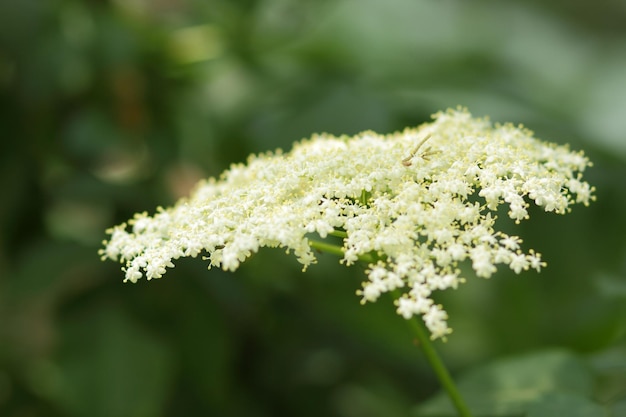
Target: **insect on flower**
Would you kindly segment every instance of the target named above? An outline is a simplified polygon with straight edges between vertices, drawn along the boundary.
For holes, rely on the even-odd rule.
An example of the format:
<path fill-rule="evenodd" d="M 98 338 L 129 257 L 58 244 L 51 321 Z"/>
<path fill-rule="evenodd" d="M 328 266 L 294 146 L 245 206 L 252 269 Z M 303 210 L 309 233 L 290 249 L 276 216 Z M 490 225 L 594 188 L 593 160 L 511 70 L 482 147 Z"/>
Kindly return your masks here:
<path fill-rule="evenodd" d="M 412 159 L 417 153 L 417 151 L 421 148 L 423 144 L 431 138 L 431 134 L 428 134 L 425 138 L 421 140 L 407 158 L 402 160 L 402 164 L 407 167 L 412 165 Z M 427 160 L 432 155 L 440 151 L 431 151 L 431 147 L 427 147 L 423 152 L 418 155 L 421 159 Z"/>

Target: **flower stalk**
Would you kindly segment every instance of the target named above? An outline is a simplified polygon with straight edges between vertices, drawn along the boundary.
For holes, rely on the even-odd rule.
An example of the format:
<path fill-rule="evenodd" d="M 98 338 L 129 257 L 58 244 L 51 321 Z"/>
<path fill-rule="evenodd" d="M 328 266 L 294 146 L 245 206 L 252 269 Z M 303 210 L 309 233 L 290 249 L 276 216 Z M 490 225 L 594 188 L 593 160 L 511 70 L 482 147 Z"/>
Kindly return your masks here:
<path fill-rule="evenodd" d="M 416 318 L 407 320 L 418 341 L 422 351 L 440 383 L 442 387 L 447 394 L 457 411 L 460 417 L 472 417 L 471 413 L 446 367 L 443 361 L 437 352 L 424 327 Z"/>
<path fill-rule="evenodd" d="M 422 323 L 418 319 L 414 318 L 406 321 L 418 341 L 418 345 L 421 349 L 427 361 L 433 370 L 442 387 L 447 394 L 457 411 L 460 417 L 472 417 L 468 407 L 458 390 L 455 383 L 435 347 Z M 310 241 L 311 247 L 323 252 L 339 256 L 343 256 L 343 250 L 341 246 L 334 245 L 330 243 L 318 241 Z M 369 263 L 374 261 L 373 256 L 364 256 L 359 260 Z M 393 291 L 394 298 L 399 298 L 398 291 Z M 336 235 L 340 236 L 343 232 L 338 231 Z"/>
<path fill-rule="evenodd" d="M 460 417 L 473 417 L 467 406 L 447 368 L 436 350 L 432 341 L 423 325 L 417 318 L 406 320 L 418 342 L 418 344 L 440 383 L 442 387 L 447 394 L 458 413 Z M 318 241 L 310 241 L 311 247 L 323 252 L 339 256 L 343 256 L 343 250 L 341 246 L 334 245 L 330 243 Z M 374 261 L 374 256 L 363 256 L 362 261 L 370 263 Z M 394 299 L 400 298 L 397 290 L 393 292 Z M 343 233 L 338 231 L 339 236 Z"/>

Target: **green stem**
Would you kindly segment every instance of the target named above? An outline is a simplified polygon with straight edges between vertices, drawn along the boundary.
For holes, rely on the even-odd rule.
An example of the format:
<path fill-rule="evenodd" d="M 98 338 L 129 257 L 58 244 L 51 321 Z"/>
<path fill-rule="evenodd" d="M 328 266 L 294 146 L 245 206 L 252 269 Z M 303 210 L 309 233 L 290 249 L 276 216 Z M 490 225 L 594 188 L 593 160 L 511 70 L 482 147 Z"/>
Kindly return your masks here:
<path fill-rule="evenodd" d="M 426 358 L 430 364 L 442 386 L 447 393 L 453 404 L 461 417 L 471 417 L 471 414 L 441 358 L 435 349 L 433 344 L 428 335 L 426 330 L 421 322 L 416 318 L 408 321 L 418 340 Z"/>
<path fill-rule="evenodd" d="M 460 417 L 473 417 L 459 392 L 442 360 L 435 349 L 433 344 L 428 335 L 429 334 L 417 317 L 417 319 L 407 321 L 414 332 L 426 357 L 442 386 L 448 395 L 458 412 Z M 337 245 L 321 241 L 313 240 L 309 240 L 309 245 L 314 249 L 339 256 L 343 256 L 344 252 L 342 247 Z M 375 256 L 370 254 L 359 255 L 359 260 L 368 263 L 372 263 L 376 261 Z M 338 231 L 332 234 L 340 238 L 344 232 Z M 398 291 L 394 291 L 395 298 L 399 297 Z"/>
<path fill-rule="evenodd" d="M 309 244 L 311 248 L 324 252 L 343 257 L 344 254 L 343 247 L 333 244 L 321 241 L 313 240 L 309 239 Z M 358 260 L 369 264 L 376 262 L 373 256 L 368 254 L 358 255 Z"/>
<path fill-rule="evenodd" d="M 345 231 L 339 230 L 333 230 L 333 231 L 329 233 L 329 235 L 342 238 L 346 238 L 347 237 L 347 233 Z"/>
<path fill-rule="evenodd" d="M 332 244 L 325 242 L 314 240 L 309 239 L 309 244 L 311 248 L 324 252 L 339 256 L 343 256 L 344 254 L 343 248 L 340 246 Z"/>

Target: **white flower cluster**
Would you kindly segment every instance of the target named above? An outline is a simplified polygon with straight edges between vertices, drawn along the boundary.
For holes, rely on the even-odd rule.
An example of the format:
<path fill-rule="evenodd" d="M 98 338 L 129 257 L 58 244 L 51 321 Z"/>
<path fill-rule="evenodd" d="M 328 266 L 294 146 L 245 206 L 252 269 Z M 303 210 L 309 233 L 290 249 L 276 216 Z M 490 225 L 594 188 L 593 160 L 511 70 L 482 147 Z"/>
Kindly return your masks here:
<path fill-rule="evenodd" d="M 535 139 L 530 131 L 511 125 L 492 125 L 488 120 L 472 118 L 464 108 L 435 114 L 434 122 L 386 136 L 367 131 L 354 137 L 336 137 L 322 135 L 297 143 L 288 154 L 278 152 L 249 157 L 247 164 L 234 165 L 217 180 L 212 178 L 199 184 L 192 195 L 168 209 L 159 208 L 155 215 L 138 214 L 128 222 L 108 230 L 110 237 L 99 255 L 124 263 L 125 281 L 135 282 L 142 277 L 160 278 L 177 258 L 205 254 L 211 265 L 232 271 L 261 247 L 281 247 L 293 252 L 305 267 L 316 261 L 312 237 L 326 238 L 330 234 L 343 237 L 343 262 L 348 265 L 368 258 L 367 279 L 358 293 L 364 302 L 377 300 L 381 294 L 396 290 L 402 295 L 396 300 L 397 312 L 404 317 L 421 316 L 434 339 L 448 335 L 447 312 L 430 298 L 433 291 L 454 288 L 462 281 L 460 263 L 470 264 L 478 277 L 489 278 L 502 263 L 517 273 L 531 268 L 538 270 L 544 265 L 538 253 L 521 251 L 519 238 L 493 229 L 499 204 L 508 204 L 508 215 L 517 222 L 529 217 L 527 209 L 531 201 L 549 211 L 565 214 L 573 203 L 589 204 L 594 189 L 581 179 L 582 173 L 590 163 L 583 154 Z"/>

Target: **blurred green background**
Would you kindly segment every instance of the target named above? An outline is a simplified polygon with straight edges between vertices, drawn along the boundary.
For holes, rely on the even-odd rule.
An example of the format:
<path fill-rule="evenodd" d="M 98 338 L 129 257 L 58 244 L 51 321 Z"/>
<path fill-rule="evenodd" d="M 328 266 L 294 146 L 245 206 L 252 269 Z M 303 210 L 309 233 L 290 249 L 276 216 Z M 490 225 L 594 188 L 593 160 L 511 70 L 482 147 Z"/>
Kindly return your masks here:
<path fill-rule="evenodd" d="M 529 223 L 507 227 L 543 255 L 549 266 L 540 274 L 529 272 L 516 276 L 502 270 L 490 281 L 472 279 L 458 291 L 441 295 L 455 330 L 447 344 L 437 343 L 454 374 L 495 358 L 558 346 L 586 356 L 625 350 L 626 338 L 626 3 L 622 1 L 559 1 L 307 0 L 203 1 L 199 0 L 3 0 L 0 4 L 0 390 L 0 416 L 53 416 L 403 416 L 439 389 L 402 319 L 395 315 L 389 298 L 362 307 L 355 292 L 363 279 L 362 267 L 344 268 L 329 254 L 303 275 L 297 262 L 280 251 L 263 250 L 234 274 L 207 269 L 203 260 L 183 260 L 161 280 L 123 285 L 119 264 L 100 262 L 97 254 L 106 228 L 184 196 L 198 179 L 215 175 L 254 152 L 283 148 L 315 132 L 354 134 L 367 128 L 385 133 L 426 122 L 435 111 L 464 104 L 476 116 L 489 115 L 493 121 L 523 123 L 543 139 L 583 149 L 595 163 L 586 176 L 597 189 L 598 202 L 562 217 L 533 210 Z M 626 375 L 617 373 L 615 397 L 626 398 Z"/>

